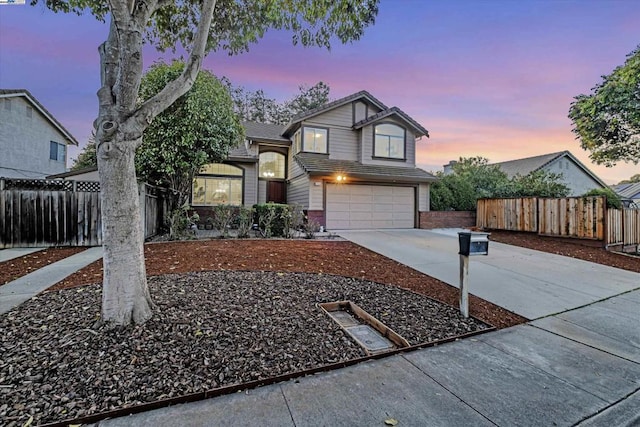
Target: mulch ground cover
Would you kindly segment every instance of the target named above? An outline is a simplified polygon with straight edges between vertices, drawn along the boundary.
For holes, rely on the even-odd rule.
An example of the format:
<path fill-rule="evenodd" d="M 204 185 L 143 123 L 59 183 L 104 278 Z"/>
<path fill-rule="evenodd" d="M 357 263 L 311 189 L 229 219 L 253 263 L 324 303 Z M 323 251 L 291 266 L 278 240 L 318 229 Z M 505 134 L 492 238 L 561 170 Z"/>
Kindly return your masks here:
<path fill-rule="evenodd" d="M 0 286 L 9 282 L 17 279 L 38 269 L 50 264 L 58 261 L 85 250 L 87 248 L 77 247 L 67 248 L 51 248 L 43 250 L 26 255 L 6 261 L 0 263 Z"/>

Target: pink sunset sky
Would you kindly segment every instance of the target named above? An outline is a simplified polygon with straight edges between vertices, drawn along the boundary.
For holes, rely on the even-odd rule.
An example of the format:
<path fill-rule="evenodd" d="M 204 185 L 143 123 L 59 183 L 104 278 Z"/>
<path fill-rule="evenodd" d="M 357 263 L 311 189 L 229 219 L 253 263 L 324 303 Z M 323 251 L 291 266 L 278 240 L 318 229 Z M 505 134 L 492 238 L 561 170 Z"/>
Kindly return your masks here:
<path fill-rule="evenodd" d="M 502 0 L 462 1 L 382 0 L 375 25 L 369 28 L 361 40 L 343 46 L 336 42 L 330 51 L 292 45 L 290 33 L 272 31 L 247 53 L 234 57 L 219 53 L 209 55 L 203 66 L 218 76 L 226 76 L 235 84 L 252 90 L 263 89 L 267 95 L 281 101 L 291 97 L 300 84 L 312 85 L 321 80 L 330 86 L 332 100 L 365 89 L 389 106 L 398 106 L 428 129 L 431 137 L 418 142 L 418 166 L 436 172 L 451 159 L 480 155 L 495 162 L 565 150 L 569 150 L 607 183 L 614 183 L 640 172 L 640 165 L 621 163 L 611 169 L 592 164 L 574 136 L 567 113 L 574 96 L 589 92 L 603 74 L 609 74 L 640 42 L 640 1 L 634 0 Z M 27 89 L 84 145 L 91 134 L 92 122 L 97 114 L 96 92 L 99 86 L 99 62 L 97 48 L 107 35 L 107 26 L 89 16 L 55 15 L 40 4 L 34 7 L 23 5 L 0 5 L 0 89 Z M 160 57 L 167 61 L 173 58 L 172 53 L 159 54 L 149 47 L 144 55 L 147 67 Z M 70 149 L 71 158 L 77 155 L 78 149 Z"/>

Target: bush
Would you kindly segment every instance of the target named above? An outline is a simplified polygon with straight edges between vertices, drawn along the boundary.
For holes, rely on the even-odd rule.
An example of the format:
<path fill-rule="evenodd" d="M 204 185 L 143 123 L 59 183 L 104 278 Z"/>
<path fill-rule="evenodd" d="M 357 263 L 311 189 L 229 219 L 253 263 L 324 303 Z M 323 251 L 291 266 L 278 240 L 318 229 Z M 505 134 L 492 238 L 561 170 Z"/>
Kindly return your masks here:
<path fill-rule="evenodd" d="M 288 214 L 290 208 L 289 205 L 283 204 L 268 203 L 266 204 L 257 204 L 253 206 L 255 218 L 255 223 L 257 223 L 262 236 L 267 238 L 272 237 L 285 237 L 285 220 Z"/>
<path fill-rule="evenodd" d="M 237 229 L 237 238 L 244 238 L 249 237 L 249 233 L 252 227 L 253 223 L 253 210 L 249 208 L 241 207 L 238 208 L 236 217 L 234 219 L 233 227 Z"/>

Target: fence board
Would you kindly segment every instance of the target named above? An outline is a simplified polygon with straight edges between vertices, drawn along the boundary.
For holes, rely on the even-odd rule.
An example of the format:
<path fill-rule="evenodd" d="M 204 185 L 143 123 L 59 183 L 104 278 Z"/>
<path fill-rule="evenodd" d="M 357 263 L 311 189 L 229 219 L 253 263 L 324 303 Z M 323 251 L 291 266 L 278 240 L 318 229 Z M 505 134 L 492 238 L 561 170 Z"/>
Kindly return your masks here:
<path fill-rule="evenodd" d="M 624 222 L 624 245 L 640 245 L 640 209 L 625 209 L 623 214 Z"/>

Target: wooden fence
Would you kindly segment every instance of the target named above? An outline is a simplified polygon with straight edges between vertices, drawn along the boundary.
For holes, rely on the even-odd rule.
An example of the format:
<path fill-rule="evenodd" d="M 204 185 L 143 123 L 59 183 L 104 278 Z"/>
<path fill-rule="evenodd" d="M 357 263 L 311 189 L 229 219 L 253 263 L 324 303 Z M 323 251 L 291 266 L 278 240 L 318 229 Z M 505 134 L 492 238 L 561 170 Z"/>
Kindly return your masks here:
<path fill-rule="evenodd" d="M 573 197 L 569 198 L 548 199 L 544 198 L 538 199 L 538 209 L 539 221 L 538 234 L 552 236 L 569 237 L 583 239 L 603 240 L 605 236 L 605 224 L 606 202 L 605 197 Z"/>
<path fill-rule="evenodd" d="M 0 179 L 0 248 L 23 247 L 76 246 L 94 246 L 102 244 L 102 229 L 99 194 L 99 183 L 95 182 L 50 180 Z M 144 194 L 143 212 L 145 237 L 149 237 L 157 233 L 164 217 L 166 203 L 161 196 L 161 191 L 152 186 L 144 185 L 141 189 L 141 199 Z"/>
<path fill-rule="evenodd" d="M 534 232 L 544 235 L 568 237 L 587 239 L 604 240 L 605 234 L 605 211 L 606 201 L 604 197 L 575 197 L 557 199 L 535 198 L 489 199 L 479 199 L 477 207 L 477 226 L 482 228 Z"/>
<path fill-rule="evenodd" d="M 628 250 L 634 252 L 640 252 L 640 209 L 609 209 L 607 212 L 607 246 L 622 246 L 622 250 Z"/>
<path fill-rule="evenodd" d="M 628 252 L 640 252 L 640 209 L 607 209 L 605 197 L 575 197 L 558 199 L 532 198 L 502 199 L 478 199 L 476 224 L 479 228 L 535 232 L 542 235 L 577 238 L 582 239 L 599 240 L 610 249 Z"/>

